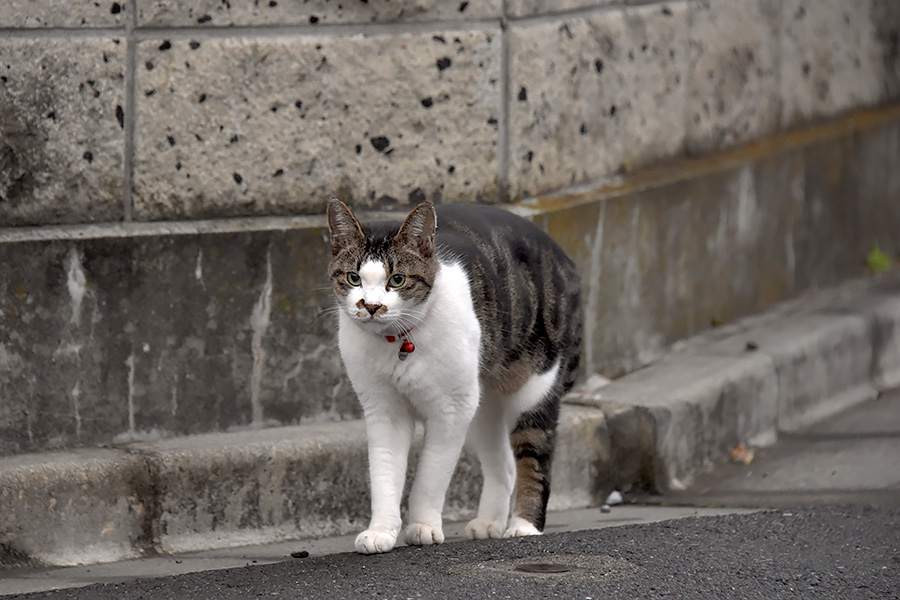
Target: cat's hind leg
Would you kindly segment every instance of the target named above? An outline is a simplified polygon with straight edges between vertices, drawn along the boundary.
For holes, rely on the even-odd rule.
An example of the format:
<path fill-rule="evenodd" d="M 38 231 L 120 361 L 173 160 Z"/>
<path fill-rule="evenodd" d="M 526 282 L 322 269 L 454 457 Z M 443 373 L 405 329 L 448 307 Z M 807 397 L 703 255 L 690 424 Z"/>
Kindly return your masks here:
<path fill-rule="evenodd" d="M 513 397 L 517 405 L 526 408 L 519 417 L 510 436 L 515 462 L 516 477 L 513 513 L 503 537 L 534 535 L 542 534 L 546 518 L 546 510 L 550 494 L 551 470 L 561 398 L 564 387 L 559 380 L 559 362 L 546 373 L 533 376 Z"/>
<path fill-rule="evenodd" d="M 470 427 L 467 438 L 467 445 L 476 452 L 483 474 L 483 485 L 476 518 L 470 521 L 464 529 L 468 539 L 500 538 L 505 531 L 516 474 L 515 462 L 509 436 L 511 422 L 502 402 L 503 398 L 496 394 L 486 393 Z"/>

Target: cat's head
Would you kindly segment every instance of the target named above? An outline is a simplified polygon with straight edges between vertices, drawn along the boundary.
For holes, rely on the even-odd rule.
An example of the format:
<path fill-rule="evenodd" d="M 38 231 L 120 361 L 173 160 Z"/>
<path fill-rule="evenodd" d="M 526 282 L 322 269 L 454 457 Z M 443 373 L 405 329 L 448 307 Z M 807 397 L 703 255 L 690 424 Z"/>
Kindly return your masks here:
<path fill-rule="evenodd" d="M 363 227 L 345 204 L 336 198 L 331 198 L 327 210 L 332 252 L 328 270 L 340 310 L 344 311 L 356 322 L 374 332 L 387 335 L 398 335 L 413 328 L 423 317 L 438 268 L 434 242 L 436 218 L 433 206 L 426 202 L 413 209 L 399 227 L 394 223 L 372 223 Z"/>

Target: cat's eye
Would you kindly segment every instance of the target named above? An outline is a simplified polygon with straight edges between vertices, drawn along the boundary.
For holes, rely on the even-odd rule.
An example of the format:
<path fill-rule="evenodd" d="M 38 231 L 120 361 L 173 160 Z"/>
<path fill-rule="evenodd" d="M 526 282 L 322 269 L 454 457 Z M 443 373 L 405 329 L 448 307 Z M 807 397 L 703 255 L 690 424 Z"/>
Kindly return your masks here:
<path fill-rule="evenodd" d="M 390 277 L 388 283 L 389 287 L 394 288 L 400 288 L 404 286 L 406 282 L 406 277 L 401 274 L 395 274 Z"/>
<path fill-rule="evenodd" d="M 346 282 L 352 286 L 356 287 L 361 285 L 361 279 L 360 275 L 356 272 L 348 272 L 346 275 Z"/>

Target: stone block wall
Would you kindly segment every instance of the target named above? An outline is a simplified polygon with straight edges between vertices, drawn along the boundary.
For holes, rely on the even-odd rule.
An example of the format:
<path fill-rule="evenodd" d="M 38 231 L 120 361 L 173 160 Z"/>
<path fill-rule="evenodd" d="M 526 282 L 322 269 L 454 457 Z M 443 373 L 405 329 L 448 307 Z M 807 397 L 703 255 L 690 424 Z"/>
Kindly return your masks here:
<path fill-rule="evenodd" d="M 164 436 L 359 416 L 335 350 L 324 271 L 328 250 L 321 216 L 327 196 L 335 194 L 360 210 L 404 210 L 419 201 L 509 203 L 553 233 L 581 265 L 588 304 L 586 362 L 590 370 L 615 375 L 645 364 L 676 339 L 856 273 L 871 242 L 900 253 L 897 101 L 900 96 L 900 5 L 894 0 L 301 0 L 168 0 L 94 1 L 8 0 L 0 5 L 0 454 Z"/>
<path fill-rule="evenodd" d="M 495 0 L 200 1 L 66 2 L 12 0 L 0 8 L 0 226 L 170 220 L 321 213 L 323 198 L 335 193 L 358 207 L 393 208 L 425 200 L 492 202 L 516 200 L 599 179 L 675 155 L 713 151 L 845 111 L 895 98 L 900 87 L 897 41 L 900 8 L 890 0 L 678 0 L 663 2 Z"/>

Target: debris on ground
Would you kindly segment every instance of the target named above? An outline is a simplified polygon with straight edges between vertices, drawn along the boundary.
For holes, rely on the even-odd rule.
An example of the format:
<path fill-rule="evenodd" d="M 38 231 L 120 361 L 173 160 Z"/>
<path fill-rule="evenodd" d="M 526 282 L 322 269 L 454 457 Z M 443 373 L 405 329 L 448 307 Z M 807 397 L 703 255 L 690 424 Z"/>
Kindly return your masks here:
<path fill-rule="evenodd" d="M 754 451 L 742 443 L 731 452 L 731 461 L 737 463 L 748 465 L 753 461 L 755 455 Z"/>

